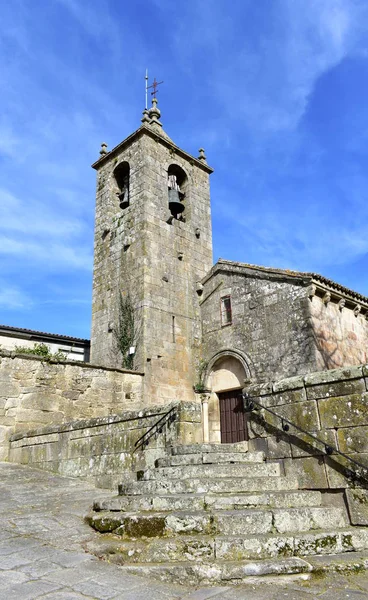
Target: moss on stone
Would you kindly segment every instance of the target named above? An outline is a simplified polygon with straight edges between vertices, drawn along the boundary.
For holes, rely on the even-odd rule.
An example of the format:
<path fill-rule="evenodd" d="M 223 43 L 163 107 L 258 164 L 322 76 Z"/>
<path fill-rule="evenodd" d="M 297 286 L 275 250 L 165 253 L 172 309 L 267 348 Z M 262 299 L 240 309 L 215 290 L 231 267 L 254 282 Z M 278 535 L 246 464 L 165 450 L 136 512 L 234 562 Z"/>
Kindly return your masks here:
<path fill-rule="evenodd" d="M 154 537 L 163 536 L 165 531 L 165 517 L 152 517 L 148 518 L 142 517 L 138 517 L 134 519 L 127 519 L 124 523 L 125 530 L 125 534 L 130 537 Z"/>

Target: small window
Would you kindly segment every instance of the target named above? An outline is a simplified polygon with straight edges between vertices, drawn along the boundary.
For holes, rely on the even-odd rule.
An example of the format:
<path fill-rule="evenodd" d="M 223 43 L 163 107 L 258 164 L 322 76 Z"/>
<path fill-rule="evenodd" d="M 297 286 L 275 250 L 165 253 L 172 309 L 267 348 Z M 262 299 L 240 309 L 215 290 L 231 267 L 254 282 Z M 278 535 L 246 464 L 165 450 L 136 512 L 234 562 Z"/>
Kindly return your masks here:
<path fill-rule="evenodd" d="M 221 322 L 222 326 L 230 325 L 232 322 L 231 300 L 231 296 L 225 296 L 221 298 Z"/>

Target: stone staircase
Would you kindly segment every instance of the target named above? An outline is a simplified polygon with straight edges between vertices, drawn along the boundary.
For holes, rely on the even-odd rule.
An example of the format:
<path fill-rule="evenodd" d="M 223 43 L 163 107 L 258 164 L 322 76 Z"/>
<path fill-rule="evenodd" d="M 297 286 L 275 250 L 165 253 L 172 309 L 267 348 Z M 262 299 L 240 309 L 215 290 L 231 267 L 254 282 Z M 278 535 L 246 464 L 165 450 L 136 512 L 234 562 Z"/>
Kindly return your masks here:
<path fill-rule="evenodd" d="M 297 479 L 283 475 L 279 462 L 265 462 L 262 452 L 247 452 L 247 442 L 222 445 L 206 444 L 172 447 L 170 456 L 156 460 L 156 468 L 137 472 L 137 481 L 120 485 L 118 497 L 95 503 L 92 512 L 86 517 L 91 526 L 103 535 L 97 542 L 92 542 L 88 549 L 97 555 L 120 564 L 130 573 L 155 575 L 162 579 L 195 584 L 202 583 L 238 583 L 265 575 L 297 575 L 307 577 L 309 572 L 330 568 L 365 568 L 368 564 L 364 552 L 368 547 L 368 528 L 350 526 L 345 508 L 321 505 L 322 496 L 319 491 L 299 490 Z"/>

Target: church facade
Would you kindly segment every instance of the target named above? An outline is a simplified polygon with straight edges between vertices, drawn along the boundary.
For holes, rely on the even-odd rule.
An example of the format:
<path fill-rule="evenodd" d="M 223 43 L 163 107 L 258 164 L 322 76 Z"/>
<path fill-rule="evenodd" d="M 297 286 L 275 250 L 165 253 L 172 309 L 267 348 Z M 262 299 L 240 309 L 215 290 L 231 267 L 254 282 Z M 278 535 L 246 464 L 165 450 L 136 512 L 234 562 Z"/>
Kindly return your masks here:
<path fill-rule="evenodd" d="M 238 263 L 220 259 L 213 267 L 209 180 L 212 169 L 208 166 L 203 148 L 196 158 L 178 147 L 163 130 L 157 100 L 153 99 L 152 109 L 144 111 L 140 128 L 109 152 L 103 143 L 99 157 L 93 166 L 97 172 L 97 186 L 91 350 L 91 362 L 109 367 L 125 367 L 144 372 L 144 401 L 145 405 L 199 399 L 205 402 L 209 442 L 241 441 L 245 426 L 236 414 L 240 412 L 241 390 L 248 385 L 368 362 L 368 298 L 318 275 Z"/>

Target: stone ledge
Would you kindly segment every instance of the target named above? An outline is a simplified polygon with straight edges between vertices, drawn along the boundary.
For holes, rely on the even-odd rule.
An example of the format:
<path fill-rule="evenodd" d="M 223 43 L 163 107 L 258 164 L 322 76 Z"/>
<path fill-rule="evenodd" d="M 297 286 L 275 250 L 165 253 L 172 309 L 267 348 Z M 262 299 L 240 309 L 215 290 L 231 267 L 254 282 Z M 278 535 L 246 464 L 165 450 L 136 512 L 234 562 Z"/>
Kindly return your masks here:
<path fill-rule="evenodd" d="M 304 383 L 305 387 L 326 383 L 342 381 L 352 379 L 358 379 L 363 377 L 363 366 L 354 366 L 350 367 L 344 367 L 337 369 L 333 369 L 325 371 L 320 371 L 309 374 L 304 377 Z"/>
<path fill-rule="evenodd" d="M 295 376 L 283 379 L 273 382 L 268 382 L 256 384 L 252 384 L 246 387 L 247 391 L 252 396 L 257 397 L 273 394 L 280 393 L 284 391 L 291 391 L 330 383 L 332 384 L 340 382 L 358 379 L 363 379 L 364 376 L 368 377 L 368 364 L 361 366 L 344 367 L 325 371 L 318 371 L 302 376 Z"/>
<path fill-rule="evenodd" d="M 169 409 L 159 412 L 157 412 L 163 405 L 144 410 L 128 411 L 122 415 L 114 415 L 103 417 L 99 417 L 88 419 L 81 419 L 58 425 L 50 425 L 45 427 L 39 428 L 25 432 L 20 432 L 13 434 L 10 438 L 10 443 L 24 438 L 34 437 L 56 433 L 63 433 L 83 429 L 92 428 L 105 425 L 109 425 L 122 422 L 126 422 L 149 418 L 162 416 L 167 413 Z M 174 404 L 170 407 L 178 406 L 178 404 Z"/>
<path fill-rule="evenodd" d="M 304 381 L 303 376 L 296 376 L 288 378 L 277 381 L 273 385 L 273 392 L 276 393 L 291 390 L 299 389 L 304 387 Z"/>
<path fill-rule="evenodd" d="M 45 357 L 26 353 L 21 353 L 2 349 L 0 352 L 0 357 L 15 359 L 16 358 L 46 363 L 54 365 L 65 365 L 105 371 L 111 371 L 120 373 L 144 376 L 144 372 L 105 366 L 90 363 L 82 361 L 72 360 L 60 360 L 52 358 L 45 359 Z"/>
<path fill-rule="evenodd" d="M 142 419 L 146 419 L 163 416 L 173 408 L 177 407 L 179 414 L 179 420 L 187 422 L 198 422 L 198 405 L 195 403 L 184 403 L 174 402 L 167 405 L 157 405 L 129 411 L 124 411 L 124 413 L 119 415 L 113 415 L 102 417 L 98 417 L 87 419 L 80 419 L 57 425 L 51 425 L 27 431 L 17 432 L 10 437 L 10 442 L 14 442 L 22 439 L 57 433 L 62 433 L 108 425 L 133 421 L 138 421 Z M 188 410 L 193 405 L 193 417 L 191 420 Z"/>

